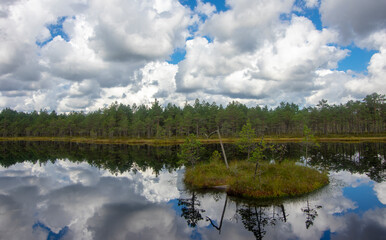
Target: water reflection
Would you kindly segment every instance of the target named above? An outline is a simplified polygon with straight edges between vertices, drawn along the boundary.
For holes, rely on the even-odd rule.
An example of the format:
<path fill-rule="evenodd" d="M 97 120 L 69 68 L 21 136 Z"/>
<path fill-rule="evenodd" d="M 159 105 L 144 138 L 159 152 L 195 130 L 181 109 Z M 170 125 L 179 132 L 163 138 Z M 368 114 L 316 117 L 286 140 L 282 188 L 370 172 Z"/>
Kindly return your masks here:
<path fill-rule="evenodd" d="M 226 195 L 223 209 L 219 225 L 217 226 L 216 222 L 213 220 L 208 216 L 207 215 L 206 220 L 210 222 L 210 223 L 214 228 L 218 230 L 219 234 L 221 234 L 221 230 L 224 218 L 224 215 L 227 207 L 228 197 L 227 195 Z M 236 215 L 235 217 L 237 217 Z"/>
<path fill-rule="evenodd" d="M 311 206 L 309 202 L 309 201 L 308 197 L 306 201 L 307 205 L 305 207 L 301 208 L 302 212 L 306 215 L 306 219 L 305 224 L 307 229 L 314 224 L 314 221 L 317 216 L 318 216 L 318 212 L 317 209 L 321 209 L 322 207 L 321 205 L 317 205 Z"/>
<path fill-rule="evenodd" d="M 278 202 L 246 202 L 230 197 L 221 192 L 198 193 L 186 190 L 182 184 L 183 170 L 174 165 L 176 146 L 155 148 L 146 146 L 134 146 L 43 143 L 0 143 L 0 222 L 0 239 L 7 239 L 323 239 L 382 239 L 386 234 L 386 196 L 384 145 L 374 144 L 338 144 L 334 146 L 322 145 L 320 151 L 312 150 L 312 165 L 330 170 L 331 185 L 319 191 L 303 198 L 289 199 Z M 299 159 L 301 156 L 301 148 L 294 145 L 288 145 L 286 154 L 298 148 Z M 207 152 L 213 151 L 218 146 L 213 146 Z"/>
<path fill-rule="evenodd" d="M 1 221 L 0 232 L 1 239 L 63 239 L 105 239 L 154 239 L 160 236 L 164 239 L 182 239 L 187 237 L 182 228 L 173 225 L 177 222 L 184 226 L 167 203 L 171 200 L 180 197 L 176 182 L 179 177 L 180 172 L 169 172 L 165 170 L 160 171 L 157 176 L 151 171 L 126 172 L 118 175 L 112 174 L 107 170 L 102 170 L 84 163 L 74 163 L 67 160 L 58 160 L 55 164 L 49 163 L 43 165 L 28 163 L 19 163 L 9 168 L 0 168 L 0 217 Z M 169 238 L 168 231 L 172 231 L 176 234 Z"/>
<path fill-rule="evenodd" d="M 263 239 L 266 233 L 266 229 L 268 225 L 275 226 L 278 221 L 285 222 L 288 215 L 286 215 L 284 206 L 282 203 L 280 207 L 281 212 L 276 212 L 276 207 L 278 207 L 274 205 L 270 206 L 257 206 L 245 205 L 238 209 L 237 208 L 237 213 L 240 215 L 244 226 L 248 231 L 252 232 L 256 239 Z"/>
<path fill-rule="evenodd" d="M 28 161 L 34 163 L 46 163 L 50 162 L 54 163 L 58 159 L 67 159 L 73 162 L 86 162 L 95 167 L 108 170 L 114 174 L 123 173 L 132 170 L 144 170 L 151 168 L 157 174 L 163 169 L 173 170 L 177 168 L 177 161 L 176 150 L 179 146 L 155 147 L 148 146 L 108 145 L 84 144 L 61 142 L 4 142 L 0 144 L 0 164 L 5 167 L 11 166 L 17 163 Z"/>
<path fill-rule="evenodd" d="M 203 218 L 201 214 L 202 213 L 206 211 L 204 210 L 199 208 L 201 204 L 196 195 L 194 191 L 193 190 L 191 198 L 179 198 L 178 201 L 178 205 L 181 209 L 182 213 L 181 212 L 181 217 L 183 217 L 186 219 L 188 226 L 193 227 L 193 228 L 197 226 L 198 221 L 202 220 Z"/>
<path fill-rule="evenodd" d="M 63 142 L 0 142 L 0 163 L 2 167 L 7 167 L 19 162 L 29 161 L 33 163 L 38 163 L 55 162 L 56 159 L 67 159 L 74 162 L 81 162 L 86 161 L 91 165 L 100 168 L 107 169 L 113 173 L 122 173 L 129 170 L 144 170 L 151 167 L 156 174 L 164 168 L 172 171 L 178 167 L 176 153 L 180 148 L 177 146 L 170 146 L 154 147 L 146 145 L 139 146 L 83 144 Z M 310 148 L 310 164 L 315 167 L 336 171 L 346 170 L 352 173 L 364 173 L 377 182 L 383 182 L 386 178 L 386 148 L 385 143 L 359 143 L 355 144 L 343 143 L 321 143 L 319 147 Z M 283 159 L 293 159 L 296 161 L 303 158 L 304 153 L 302 145 L 297 143 L 276 144 L 276 151 L 266 152 L 268 156 L 267 159 L 275 159 L 280 162 Z M 244 158 L 235 145 L 227 144 L 226 149 L 229 159 L 237 159 Z M 208 159 L 214 150 L 220 151 L 220 146 L 216 144 L 206 145 L 205 149 L 202 153 L 201 159 Z"/>
<path fill-rule="evenodd" d="M 299 199 L 286 200 L 281 203 L 270 204 L 266 203 L 244 203 L 232 198 L 227 197 L 226 194 L 222 194 L 219 201 L 218 196 L 210 196 L 207 194 L 197 195 L 196 201 L 200 201 L 202 210 L 201 215 L 208 220 L 206 221 L 200 218 L 195 223 L 195 236 L 205 236 L 209 239 L 326 239 L 382 239 L 386 231 L 386 224 L 384 220 L 384 215 L 386 212 L 386 205 L 373 206 L 368 209 L 355 199 L 349 199 L 343 192 L 346 190 L 340 186 L 341 182 L 335 181 L 333 185 L 321 191 L 314 195 Z M 372 181 L 370 179 L 369 184 L 361 183 L 363 189 L 370 189 Z M 356 212 L 360 209 L 364 211 L 359 214 Z M 348 189 L 353 185 L 347 185 Z M 357 194 L 363 194 L 363 191 Z"/>
<path fill-rule="evenodd" d="M 313 149 L 313 156 L 311 161 L 311 165 L 323 167 L 325 169 L 331 170 L 336 172 L 344 170 L 354 173 L 366 174 L 371 179 L 377 182 L 381 182 L 386 180 L 385 143 L 373 143 L 351 144 L 345 144 L 341 143 L 333 144 L 326 144 L 321 144 L 320 149 Z"/>

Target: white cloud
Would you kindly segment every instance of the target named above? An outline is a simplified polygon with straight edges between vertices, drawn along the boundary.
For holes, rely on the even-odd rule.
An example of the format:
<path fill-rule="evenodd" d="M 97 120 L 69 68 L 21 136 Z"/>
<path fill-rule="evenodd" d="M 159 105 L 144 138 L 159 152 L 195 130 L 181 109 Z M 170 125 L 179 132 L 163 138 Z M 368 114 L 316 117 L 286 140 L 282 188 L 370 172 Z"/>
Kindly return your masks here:
<path fill-rule="evenodd" d="M 364 95 L 370 94 L 374 92 L 382 93 L 386 93 L 386 87 L 384 83 L 385 81 L 384 77 L 386 73 L 386 45 L 379 49 L 379 52 L 374 54 L 371 59 L 368 68 L 368 75 L 360 77 L 353 78 L 345 83 L 345 87 L 352 92 L 357 93 Z"/>
<path fill-rule="evenodd" d="M 375 191 L 379 201 L 383 204 L 386 205 L 386 182 L 381 182 L 383 183 L 375 183 L 374 186 L 374 191 Z"/>
<path fill-rule="evenodd" d="M 10 105 L 18 110 L 38 109 L 40 100 L 59 92 L 54 103 L 43 108 L 54 109 L 58 108 L 62 111 L 78 110 L 89 108 L 95 98 L 99 97 L 100 91 L 98 87 L 105 88 L 126 86 L 142 80 L 134 78 L 133 73 L 139 70 L 149 62 L 156 60 L 165 61 L 176 48 L 185 46 L 185 39 L 189 34 L 187 26 L 193 22 L 189 10 L 185 8 L 176 1 L 171 0 L 165 1 L 154 0 L 130 2 L 117 0 L 112 3 L 106 5 L 104 1 L 93 0 L 88 2 L 76 0 L 70 1 L 58 1 L 32 0 L 30 1 L 6 2 L 1 9 L 3 18 L 0 18 L 1 39 L 0 52 L 0 76 L 1 90 L 5 92 L 25 90 L 30 92 L 24 96 L 24 100 L 29 107 L 23 106 L 23 102 Z M 51 42 L 47 25 L 56 24 L 57 18 L 67 16 L 63 23 L 63 31 L 68 35 L 69 41 L 57 35 Z M 94 92 L 85 95 L 80 99 L 74 99 L 75 89 L 84 84 L 86 80 L 95 83 Z M 59 89 L 49 82 L 54 81 L 56 85 L 69 86 L 70 90 L 66 89 Z M 40 49 L 35 42 L 43 42 L 48 40 L 47 44 Z M 78 95 L 84 92 L 78 91 Z"/>
<path fill-rule="evenodd" d="M 133 78 L 128 85 L 112 87 L 102 87 L 100 97 L 94 101 L 92 105 L 88 106 L 87 110 L 96 110 L 102 106 L 109 105 L 114 102 L 117 101 L 124 104 L 138 104 L 140 103 L 149 104 L 155 100 L 156 98 L 161 100 L 161 103 L 172 102 L 182 97 L 175 94 L 176 86 L 174 78 L 178 69 L 178 65 L 169 64 L 165 62 L 150 62 L 135 72 Z"/>
<path fill-rule="evenodd" d="M 221 94 L 233 98 L 262 99 L 275 96 L 275 105 L 292 95 L 300 95 L 296 100 L 300 101 L 312 91 L 317 91 L 321 87 L 318 83 L 318 70 L 336 68 L 338 61 L 347 56 L 347 51 L 334 46 L 328 45 L 337 39 L 336 32 L 326 29 L 322 31 L 317 31 L 311 21 L 303 17 L 293 16 L 291 22 L 278 24 L 275 39 L 270 41 L 266 40 L 264 45 L 250 52 L 243 52 L 231 41 L 217 41 L 216 37 L 211 43 L 204 38 L 197 37 L 187 42 L 185 61 L 179 63 L 179 70 L 176 76 L 177 90 L 181 92 L 193 92 L 199 90 L 209 94 Z"/>
<path fill-rule="evenodd" d="M 219 13 L 214 15 L 204 23 L 201 29 L 201 33 L 204 35 L 208 35 L 220 42 L 230 41 L 233 45 L 235 47 L 242 52 L 247 51 L 252 51 L 263 44 L 266 39 L 270 40 L 270 38 L 274 36 L 276 26 L 280 21 L 279 16 L 283 13 L 290 13 L 293 2 L 293 0 L 262 0 L 258 1 L 242 0 L 230 0 L 226 3 L 232 8 L 228 11 Z"/>
<path fill-rule="evenodd" d="M 173 53 L 174 48 L 183 46 L 185 39 L 188 35 L 187 27 L 190 22 L 188 11 L 177 2 L 172 0 L 162 1 L 138 1 L 132 2 L 116 0 L 106 5 L 104 1 L 95 0 L 91 2 L 91 19 L 97 22 L 94 27 L 94 34 L 90 39 L 91 47 L 104 59 L 111 61 L 135 61 L 164 59 Z"/>
<path fill-rule="evenodd" d="M 305 6 L 309 8 L 314 8 L 318 6 L 319 4 L 319 0 L 304 0 L 305 2 Z"/>
<path fill-rule="evenodd" d="M 58 16 L 65 16 L 75 14 L 72 4 L 76 1 L 69 1 L 65 3 L 61 1 L 46 1 L 32 0 L 30 1 L 15 1 L 7 7 L 7 17 L 0 19 L 1 38 L 0 53 L 0 76 L 6 74 L 11 74 L 13 79 L 24 81 L 34 80 L 38 79 L 41 69 L 38 63 L 38 56 L 37 54 L 38 48 L 35 42 L 42 39 L 47 38 L 48 32 L 45 25 L 55 23 Z"/>
<path fill-rule="evenodd" d="M 20 111 L 46 109 L 64 112 L 75 110 L 95 110 L 116 101 L 124 103 L 150 103 L 156 98 L 163 103 L 168 102 L 179 104 L 198 98 L 225 104 L 230 101 L 237 100 L 244 103 L 274 106 L 283 101 L 293 102 L 304 105 L 313 104 L 324 97 L 331 103 L 340 103 L 350 99 L 360 99 L 373 92 L 386 93 L 383 75 L 385 71 L 386 4 L 382 1 L 338 0 L 304 0 L 300 2 L 292 0 L 226 0 L 228 10 L 219 12 L 210 2 L 198 1 L 195 9 L 191 10 L 175 0 L 157 0 L 135 1 L 114 0 L 108 2 L 97 0 L 71 0 L 67 1 L 47 0 L 7 1 L 0 3 L 0 108 L 10 107 Z M 336 71 L 339 61 L 347 56 L 348 51 L 341 49 L 340 45 L 351 43 L 361 48 L 377 50 L 369 62 L 367 75 L 357 73 Z M 297 15 L 303 14 L 307 8 L 319 8 L 324 29 L 318 31 L 311 20 Z M 64 17 L 63 30 L 68 37 L 64 39 L 59 35 L 52 40 L 48 26 L 56 23 L 60 17 Z M 176 49 L 186 49 L 185 59 L 176 66 L 165 62 Z M 37 43 L 49 42 L 39 48 Z"/>
<path fill-rule="evenodd" d="M 337 29 L 340 33 L 341 40 L 346 44 L 350 44 L 352 41 L 359 40 L 368 36 L 373 33 L 386 28 L 386 1 L 372 0 L 365 1 L 359 0 L 322 0 L 320 8 L 321 18 L 324 25 Z"/>
<path fill-rule="evenodd" d="M 197 2 L 197 7 L 196 5 L 195 11 L 200 14 L 202 14 L 209 17 L 213 15 L 216 11 L 216 7 L 209 2 L 205 3 L 203 1 L 199 0 Z"/>

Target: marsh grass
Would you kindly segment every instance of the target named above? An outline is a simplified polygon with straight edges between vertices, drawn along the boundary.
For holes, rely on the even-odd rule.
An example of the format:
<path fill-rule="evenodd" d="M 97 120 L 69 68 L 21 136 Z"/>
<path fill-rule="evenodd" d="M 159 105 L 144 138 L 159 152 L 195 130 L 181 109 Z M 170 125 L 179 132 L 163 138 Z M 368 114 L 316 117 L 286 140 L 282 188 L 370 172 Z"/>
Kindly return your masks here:
<path fill-rule="evenodd" d="M 224 163 L 220 161 L 212 161 L 208 163 L 201 163 L 197 164 L 193 167 L 190 167 L 186 169 L 184 182 L 196 188 L 211 188 L 215 186 L 227 185 L 227 183 L 231 180 L 234 175 L 229 169 L 227 169 Z"/>
<path fill-rule="evenodd" d="M 329 180 L 327 173 L 323 173 L 311 168 L 297 165 L 293 162 L 285 161 L 280 164 L 261 163 L 258 176 L 254 179 L 254 163 L 243 161 L 234 161 L 230 166 L 229 170 L 225 167 L 223 163 L 219 161 L 205 163 L 199 163 L 193 168 L 187 168 L 185 175 L 185 182 L 189 187 L 198 189 L 207 188 L 211 188 L 222 185 L 227 185 L 227 192 L 231 195 L 250 198 L 266 198 L 289 197 L 302 195 L 316 190 L 328 184 Z"/>

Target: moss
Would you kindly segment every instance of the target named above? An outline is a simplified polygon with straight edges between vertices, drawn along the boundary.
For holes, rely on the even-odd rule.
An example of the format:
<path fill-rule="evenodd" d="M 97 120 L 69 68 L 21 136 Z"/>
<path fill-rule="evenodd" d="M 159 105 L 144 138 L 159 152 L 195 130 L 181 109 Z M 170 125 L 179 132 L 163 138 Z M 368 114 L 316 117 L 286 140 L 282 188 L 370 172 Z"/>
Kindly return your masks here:
<path fill-rule="evenodd" d="M 254 164 L 246 161 L 238 161 L 231 164 L 230 169 L 226 169 L 223 163 L 219 162 L 203 163 L 198 164 L 193 168 L 187 168 L 185 175 L 185 183 L 192 188 L 212 188 L 221 185 L 227 185 L 227 192 L 231 195 L 252 198 L 264 198 L 289 197 L 302 195 L 316 190 L 328 184 L 329 180 L 327 173 L 323 173 L 311 168 L 297 165 L 292 162 L 284 162 L 280 164 L 261 163 L 258 175 L 254 179 Z"/>

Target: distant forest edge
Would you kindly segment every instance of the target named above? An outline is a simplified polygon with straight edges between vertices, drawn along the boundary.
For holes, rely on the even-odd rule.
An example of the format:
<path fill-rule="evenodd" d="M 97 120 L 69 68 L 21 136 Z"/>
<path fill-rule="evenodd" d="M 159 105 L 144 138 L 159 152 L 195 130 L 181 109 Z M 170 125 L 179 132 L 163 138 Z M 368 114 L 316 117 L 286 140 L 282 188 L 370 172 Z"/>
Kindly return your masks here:
<path fill-rule="evenodd" d="M 28 113 L 20 112 L 7 108 L 2 110 L 0 114 L 0 137 L 81 137 L 104 138 L 169 138 L 184 137 L 192 133 L 202 138 L 206 138 L 219 127 L 221 134 L 225 137 L 237 137 L 242 127 L 248 119 L 256 132 L 257 136 L 302 136 L 304 124 L 309 127 L 315 135 L 320 136 L 349 135 L 380 136 L 385 133 L 386 119 L 385 95 L 374 93 L 366 96 L 362 101 L 349 101 L 345 104 L 335 105 L 329 105 L 326 100 L 321 100 L 315 107 L 301 108 L 293 103 L 282 103 L 274 109 L 270 109 L 266 106 L 262 108 L 258 106 L 249 108 L 245 105 L 235 101 L 231 102 L 225 107 L 203 101 L 196 100 L 193 105 L 187 104 L 182 108 L 170 103 L 166 107 L 162 107 L 157 100 L 149 107 L 145 105 L 126 105 L 115 102 L 108 107 L 89 113 L 79 112 L 72 112 L 68 114 L 58 114 L 54 111 L 50 112 L 44 110 Z"/>

